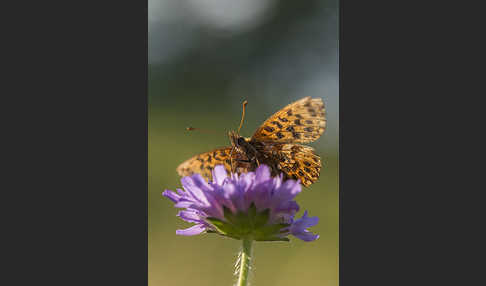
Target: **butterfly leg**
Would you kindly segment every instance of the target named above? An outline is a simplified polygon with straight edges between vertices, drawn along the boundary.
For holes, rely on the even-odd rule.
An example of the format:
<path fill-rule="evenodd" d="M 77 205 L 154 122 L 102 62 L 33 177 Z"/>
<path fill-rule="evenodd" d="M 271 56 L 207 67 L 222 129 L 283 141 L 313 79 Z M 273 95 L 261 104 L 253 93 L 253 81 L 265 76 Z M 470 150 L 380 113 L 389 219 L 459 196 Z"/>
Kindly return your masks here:
<path fill-rule="evenodd" d="M 253 159 L 249 159 L 245 160 L 241 159 L 236 159 L 237 162 L 249 163 L 253 163 L 251 162 L 256 161 L 258 167 L 260 165 L 259 161 L 255 156 Z"/>
<path fill-rule="evenodd" d="M 248 146 L 251 148 L 251 149 L 254 155 L 253 156 L 252 162 L 254 160 L 255 160 L 257 164 L 258 167 L 260 164 L 259 160 L 258 159 L 258 154 L 259 154 L 256 148 L 251 145 Z"/>
<path fill-rule="evenodd" d="M 231 150 L 230 154 L 230 158 L 231 172 L 234 173 L 233 161 L 233 157 L 232 155 L 235 148 L 233 147 Z"/>

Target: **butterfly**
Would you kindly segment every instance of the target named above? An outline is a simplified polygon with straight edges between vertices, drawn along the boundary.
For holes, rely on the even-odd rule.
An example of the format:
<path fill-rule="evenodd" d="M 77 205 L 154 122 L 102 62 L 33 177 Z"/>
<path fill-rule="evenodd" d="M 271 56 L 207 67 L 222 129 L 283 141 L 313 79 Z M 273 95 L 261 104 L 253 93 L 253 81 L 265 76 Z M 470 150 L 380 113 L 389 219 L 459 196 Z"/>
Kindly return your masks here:
<path fill-rule="evenodd" d="M 215 165 L 223 164 L 228 172 L 244 173 L 249 171 L 253 171 L 261 164 L 265 164 L 271 168 L 272 176 L 284 173 L 284 179 L 299 180 L 306 187 L 318 180 L 321 168 L 320 157 L 314 153 L 314 148 L 298 143 L 306 143 L 315 141 L 323 134 L 326 128 L 325 106 L 321 98 L 305 97 L 286 106 L 267 119 L 255 132 L 252 137 L 246 138 L 239 135 L 244 117 L 246 102 L 244 102 L 241 121 L 237 132 L 231 130 L 228 134 L 231 142 L 231 146 L 215 149 L 209 152 L 199 154 L 185 161 L 177 167 L 177 171 L 180 176 L 186 176 L 199 173 L 208 180 L 212 180 L 212 171 Z"/>

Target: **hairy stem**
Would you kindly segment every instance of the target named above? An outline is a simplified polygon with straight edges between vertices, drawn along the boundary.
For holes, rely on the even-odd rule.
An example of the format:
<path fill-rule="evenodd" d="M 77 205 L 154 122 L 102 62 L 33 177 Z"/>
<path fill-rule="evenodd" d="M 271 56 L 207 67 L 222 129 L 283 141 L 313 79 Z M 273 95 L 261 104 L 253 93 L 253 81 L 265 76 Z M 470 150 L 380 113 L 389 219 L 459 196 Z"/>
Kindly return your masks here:
<path fill-rule="evenodd" d="M 243 239 L 243 247 L 241 251 L 239 256 L 238 279 L 236 286 L 247 286 L 248 284 L 248 275 L 250 270 L 251 270 L 250 266 L 251 260 L 252 242 L 254 242 L 250 239 Z"/>

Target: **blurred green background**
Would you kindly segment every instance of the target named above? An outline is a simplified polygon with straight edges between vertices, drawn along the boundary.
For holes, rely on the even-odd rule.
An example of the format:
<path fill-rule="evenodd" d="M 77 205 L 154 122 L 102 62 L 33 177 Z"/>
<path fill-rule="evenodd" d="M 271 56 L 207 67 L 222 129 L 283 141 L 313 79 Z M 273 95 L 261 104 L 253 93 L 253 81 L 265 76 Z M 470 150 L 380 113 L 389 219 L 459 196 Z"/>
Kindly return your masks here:
<path fill-rule="evenodd" d="M 320 223 L 310 230 L 322 236 L 316 241 L 307 244 L 291 236 L 291 242 L 255 243 L 251 285 L 338 285 L 339 216 L 338 183 L 338 72 L 338 1 L 287 1 L 265 0 L 230 1 L 216 0 L 149 0 L 149 143 L 148 150 L 149 172 L 149 235 L 149 285 L 232 285 L 235 280 L 232 271 L 241 242 L 207 234 L 190 237 L 176 236 L 175 230 L 191 226 L 175 216 L 178 211 L 169 200 L 160 196 L 164 189 L 180 188 L 180 180 L 175 169 L 181 162 L 198 153 L 229 145 L 227 131 L 237 129 L 241 114 L 241 104 L 245 99 L 249 101 L 244 125 L 240 133 L 248 138 L 264 120 L 282 107 L 304 96 L 321 97 L 326 103 L 328 128 L 320 139 L 310 144 L 322 158 L 323 166 L 319 181 L 295 197 L 301 208 L 298 217 L 307 209 L 311 216 L 320 217 Z M 187 126 L 211 129 L 214 133 L 192 132 L 184 131 Z"/>

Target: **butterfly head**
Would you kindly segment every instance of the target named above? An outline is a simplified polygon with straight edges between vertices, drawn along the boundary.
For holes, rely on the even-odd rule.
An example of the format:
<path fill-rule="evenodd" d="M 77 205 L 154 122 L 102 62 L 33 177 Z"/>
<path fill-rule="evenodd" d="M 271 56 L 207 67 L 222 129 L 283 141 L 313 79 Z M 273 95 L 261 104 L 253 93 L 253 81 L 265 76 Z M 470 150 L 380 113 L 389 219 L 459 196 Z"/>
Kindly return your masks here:
<path fill-rule="evenodd" d="M 246 141 L 244 137 L 240 136 L 237 132 L 233 131 L 230 131 L 229 134 L 228 133 L 232 146 L 238 149 L 240 149 L 245 145 Z"/>

